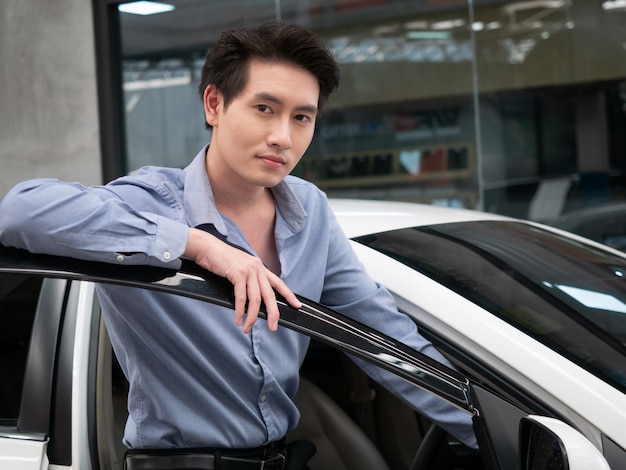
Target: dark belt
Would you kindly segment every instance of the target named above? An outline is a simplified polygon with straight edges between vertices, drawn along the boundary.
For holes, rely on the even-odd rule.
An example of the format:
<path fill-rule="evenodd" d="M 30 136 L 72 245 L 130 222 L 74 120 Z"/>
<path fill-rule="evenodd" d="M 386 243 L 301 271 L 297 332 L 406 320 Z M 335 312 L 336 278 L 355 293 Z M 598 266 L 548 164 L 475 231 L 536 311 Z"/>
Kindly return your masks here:
<path fill-rule="evenodd" d="M 223 449 L 209 449 L 131 450 L 126 454 L 125 465 L 125 470 L 171 470 L 175 469 L 198 470 L 281 470 L 285 468 L 286 455 L 284 441 L 278 441 L 262 448 L 241 450 Z"/>

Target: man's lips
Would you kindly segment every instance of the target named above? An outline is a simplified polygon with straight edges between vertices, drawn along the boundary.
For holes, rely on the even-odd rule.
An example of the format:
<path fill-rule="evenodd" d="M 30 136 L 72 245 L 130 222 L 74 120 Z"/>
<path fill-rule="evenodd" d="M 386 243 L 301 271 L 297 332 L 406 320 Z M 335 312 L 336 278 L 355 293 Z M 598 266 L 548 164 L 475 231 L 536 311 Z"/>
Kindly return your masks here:
<path fill-rule="evenodd" d="M 262 155 L 257 158 L 259 158 L 268 166 L 272 168 L 277 168 L 285 164 L 285 160 L 277 156 L 271 155 Z"/>

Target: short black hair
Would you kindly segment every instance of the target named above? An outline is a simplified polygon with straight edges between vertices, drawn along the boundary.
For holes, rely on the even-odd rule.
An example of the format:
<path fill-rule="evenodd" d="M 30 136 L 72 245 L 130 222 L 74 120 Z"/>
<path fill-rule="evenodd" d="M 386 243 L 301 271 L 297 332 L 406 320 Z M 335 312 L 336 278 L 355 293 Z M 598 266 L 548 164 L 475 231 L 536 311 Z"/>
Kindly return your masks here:
<path fill-rule="evenodd" d="M 321 38 L 302 26 L 272 21 L 258 26 L 244 26 L 227 30 L 221 33 L 216 42 L 207 52 L 202 70 L 199 92 L 202 99 L 208 85 L 214 85 L 224 97 L 224 106 L 228 106 L 247 84 L 249 63 L 253 58 L 269 62 L 288 63 L 301 67 L 317 78 L 320 90 L 318 108 L 322 110 L 332 92 L 339 86 L 340 78 L 339 67 L 329 47 Z"/>

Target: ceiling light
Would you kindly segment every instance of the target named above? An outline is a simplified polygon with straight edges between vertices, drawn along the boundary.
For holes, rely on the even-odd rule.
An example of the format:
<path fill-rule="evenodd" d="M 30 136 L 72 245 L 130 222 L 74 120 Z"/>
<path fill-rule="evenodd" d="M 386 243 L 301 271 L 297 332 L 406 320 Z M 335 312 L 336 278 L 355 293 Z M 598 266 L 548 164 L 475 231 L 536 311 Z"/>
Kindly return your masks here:
<path fill-rule="evenodd" d="M 609 10 L 622 9 L 626 8 L 626 0 L 608 0 L 604 2 L 603 1 L 602 6 L 604 10 Z"/>
<path fill-rule="evenodd" d="M 121 12 L 134 14 L 141 15 L 149 15 L 171 11 L 175 9 L 174 5 L 157 2 L 147 1 L 137 1 L 135 2 L 120 4 L 117 9 Z"/>
<path fill-rule="evenodd" d="M 451 39 L 451 34 L 447 31 L 408 31 L 405 36 L 409 39 Z"/>
<path fill-rule="evenodd" d="M 432 23 L 430 28 L 437 30 L 444 30 L 456 28 L 461 27 L 465 25 L 465 21 L 462 19 L 455 19 L 453 20 L 444 20 Z"/>
<path fill-rule="evenodd" d="M 165 88 L 175 86 L 187 85 L 191 83 L 191 74 L 185 74 L 181 76 L 157 78 L 142 80 L 131 81 L 124 83 L 123 88 L 125 92 L 139 91 L 143 91 L 151 89 Z"/>
<path fill-rule="evenodd" d="M 425 21 L 412 21 L 414 22 L 409 22 L 404 24 L 405 29 L 410 30 L 428 29 L 428 23 Z"/>

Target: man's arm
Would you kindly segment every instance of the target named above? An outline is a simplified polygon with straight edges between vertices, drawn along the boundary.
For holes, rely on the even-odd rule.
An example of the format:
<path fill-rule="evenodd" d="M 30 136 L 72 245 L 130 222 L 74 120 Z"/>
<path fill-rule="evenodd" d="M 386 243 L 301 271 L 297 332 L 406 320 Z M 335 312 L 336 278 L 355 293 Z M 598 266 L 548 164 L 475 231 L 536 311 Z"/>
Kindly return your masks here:
<path fill-rule="evenodd" d="M 348 240 L 343 234 L 333 216 L 329 213 L 329 224 L 331 245 L 329 250 L 325 289 L 321 299 L 321 303 L 382 332 L 453 369 L 453 365 L 425 338 L 418 331 L 415 322 L 409 317 L 399 311 L 396 303 L 391 294 L 382 286 L 372 279 L 358 259 Z M 356 363 L 372 378 L 406 403 L 455 436 L 462 442 L 471 447 L 477 447 L 471 416 L 442 400 L 431 393 L 418 388 L 401 378 L 363 360 L 353 358 Z"/>
<path fill-rule="evenodd" d="M 267 308 L 269 329 L 276 330 L 279 316 L 274 289 L 296 308 L 301 305 L 295 296 L 278 277 L 264 267 L 259 259 L 230 246 L 207 232 L 189 227 L 184 222 L 184 214 L 167 213 L 163 208 L 157 215 L 159 205 L 154 203 L 159 196 L 148 187 L 130 184 L 123 189 L 125 196 L 133 196 L 140 206 L 150 208 L 152 212 L 139 211 L 124 201 L 117 192 L 105 186 L 87 187 L 77 183 L 67 183 L 51 179 L 39 179 L 20 183 L 10 191 L 0 205 L 0 243 L 26 249 L 30 251 L 119 264 L 139 264 L 179 268 L 181 256 L 188 257 L 204 268 L 229 279 L 234 285 L 236 301 L 235 321 L 241 326 L 244 313 L 248 313 L 242 329 L 247 333 L 257 318 L 260 305 L 263 301 Z"/>
<path fill-rule="evenodd" d="M 155 213 L 139 212 L 119 198 L 116 194 L 105 187 L 86 187 L 77 183 L 67 183 L 50 179 L 40 179 L 21 182 L 9 192 L 0 205 L 0 243 L 26 249 L 30 251 L 112 263 L 139 264 L 172 267 L 176 268 L 180 264 L 179 259 L 185 248 L 188 229 L 185 223 Z"/>

